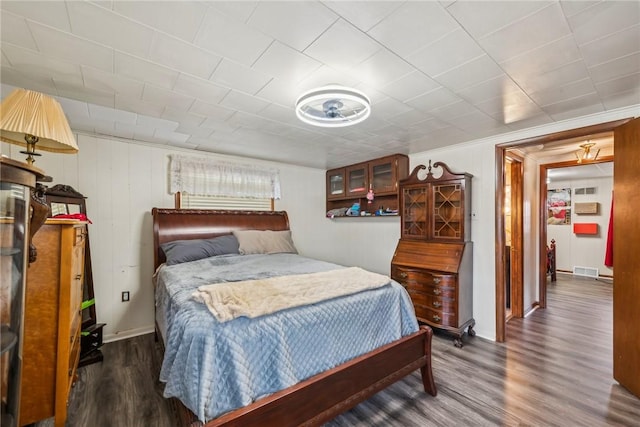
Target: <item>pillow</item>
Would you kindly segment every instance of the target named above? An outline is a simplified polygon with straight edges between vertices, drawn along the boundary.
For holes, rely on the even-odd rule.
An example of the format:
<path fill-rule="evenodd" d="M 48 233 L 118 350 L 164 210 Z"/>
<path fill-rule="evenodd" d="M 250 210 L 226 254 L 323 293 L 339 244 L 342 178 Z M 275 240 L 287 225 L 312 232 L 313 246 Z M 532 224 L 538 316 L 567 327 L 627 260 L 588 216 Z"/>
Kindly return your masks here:
<path fill-rule="evenodd" d="M 298 253 L 293 243 L 290 230 L 277 231 L 269 230 L 239 230 L 233 232 L 239 243 L 239 250 L 241 254 L 263 254 L 286 253 Z"/>
<path fill-rule="evenodd" d="M 197 260 L 209 257 L 230 254 L 239 254 L 239 243 L 235 236 L 230 234 L 208 239 L 179 240 L 168 242 L 160 245 L 166 257 L 166 265 L 172 265 Z"/>

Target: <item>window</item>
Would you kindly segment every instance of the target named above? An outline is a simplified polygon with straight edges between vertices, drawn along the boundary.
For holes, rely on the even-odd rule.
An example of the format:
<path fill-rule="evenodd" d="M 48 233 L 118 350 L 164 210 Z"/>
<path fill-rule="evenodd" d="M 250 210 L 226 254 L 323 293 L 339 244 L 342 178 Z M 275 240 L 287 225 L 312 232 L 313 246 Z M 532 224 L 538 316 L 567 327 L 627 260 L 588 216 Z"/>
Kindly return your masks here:
<path fill-rule="evenodd" d="M 245 198 L 233 197 L 211 196 L 203 196 L 193 195 L 183 192 L 177 192 L 175 199 L 175 204 L 176 208 L 189 209 L 208 209 L 249 210 L 272 211 L 274 207 L 273 199 L 269 198 Z"/>
<path fill-rule="evenodd" d="M 208 209 L 267 210 L 273 210 L 273 199 L 280 199 L 279 171 L 252 165 L 244 165 L 222 162 L 208 158 L 201 158 L 178 155 L 170 155 L 170 192 L 175 194 L 175 208 Z"/>

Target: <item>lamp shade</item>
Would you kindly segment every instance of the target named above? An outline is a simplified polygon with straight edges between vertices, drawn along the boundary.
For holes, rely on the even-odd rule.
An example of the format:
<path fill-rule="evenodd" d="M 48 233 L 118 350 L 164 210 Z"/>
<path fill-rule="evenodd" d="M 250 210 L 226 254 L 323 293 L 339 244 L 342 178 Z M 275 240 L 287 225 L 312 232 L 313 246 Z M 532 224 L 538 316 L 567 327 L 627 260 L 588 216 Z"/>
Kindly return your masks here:
<path fill-rule="evenodd" d="M 27 147 L 29 138 L 36 137 L 37 147 L 42 150 L 61 153 L 75 153 L 79 150 L 76 141 L 60 104 L 54 99 L 41 93 L 23 89 L 16 89 L 3 100 L 0 107 L 0 139 L 6 142 Z"/>

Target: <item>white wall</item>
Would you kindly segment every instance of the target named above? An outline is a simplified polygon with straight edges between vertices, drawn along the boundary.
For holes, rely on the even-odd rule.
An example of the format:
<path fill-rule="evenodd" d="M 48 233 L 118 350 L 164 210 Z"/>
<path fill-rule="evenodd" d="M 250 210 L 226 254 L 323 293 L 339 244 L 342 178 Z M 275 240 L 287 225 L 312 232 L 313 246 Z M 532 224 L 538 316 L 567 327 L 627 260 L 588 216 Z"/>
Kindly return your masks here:
<path fill-rule="evenodd" d="M 572 188 L 571 201 L 571 225 L 547 225 L 547 238 L 549 242 L 554 238 L 556 242 L 556 266 L 558 270 L 572 271 L 574 266 L 598 268 L 601 275 L 613 276 L 613 270 L 604 265 L 604 261 L 610 212 L 613 183 L 613 177 L 583 179 L 567 181 L 559 181 L 549 185 L 548 189 L 567 188 Z M 575 211 L 575 204 L 581 202 L 599 202 L 599 213 L 595 215 L 578 215 Z M 598 223 L 598 235 L 578 235 L 573 233 L 573 227 L 574 223 Z M 574 195 L 574 188 L 596 187 L 596 195 Z"/>
<path fill-rule="evenodd" d="M 189 150 L 79 134 L 77 139 L 81 151 L 73 156 L 44 152 L 35 164 L 55 178 L 52 184 L 63 183 L 72 186 L 86 196 L 89 216 L 94 223 L 89 226 L 98 320 L 105 323 L 105 341 L 152 331 L 154 307 L 151 280 L 153 265 L 151 207 L 173 207 L 173 197 L 167 191 L 168 154 Z M 295 244 L 301 254 L 346 265 L 358 266 L 382 273 L 389 273 L 391 259 L 400 235 L 399 217 L 332 220 L 325 218 L 325 171 L 270 162 L 254 161 L 280 169 L 283 198 L 275 204 L 276 209 L 288 211 Z M 542 126 L 421 153 L 410 156 L 411 167 L 433 160 L 446 162 L 452 170 L 474 174 L 472 185 L 472 239 L 474 243 L 474 313 L 477 335 L 495 340 L 495 163 L 494 146 L 498 144 L 633 116 L 639 111 L 638 105 L 630 108 Z M 537 209 L 535 197 L 525 198 L 525 234 L 527 247 L 537 247 L 538 239 L 533 216 Z M 17 160 L 25 160 L 18 147 L 2 143 L 2 153 Z M 536 260 L 525 261 L 525 281 L 534 280 Z M 131 302 L 120 303 L 120 293 L 125 290 L 131 291 Z M 245 163 L 248 159 L 210 154 L 210 156 L 227 160 L 238 159 Z M 536 295 L 532 290 L 538 282 L 532 282 L 524 295 Z M 209 155 L 198 151 L 200 156 Z"/>

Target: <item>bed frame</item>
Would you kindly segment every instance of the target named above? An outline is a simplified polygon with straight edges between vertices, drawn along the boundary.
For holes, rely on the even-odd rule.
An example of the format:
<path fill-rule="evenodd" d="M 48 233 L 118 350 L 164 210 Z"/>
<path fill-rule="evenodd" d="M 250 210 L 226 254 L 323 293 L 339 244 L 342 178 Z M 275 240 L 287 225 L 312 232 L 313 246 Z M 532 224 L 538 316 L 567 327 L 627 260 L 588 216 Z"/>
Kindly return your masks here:
<path fill-rule="evenodd" d="M 420 369 L 425 392 L 435 396 L 437 392 L 432 372 L 431 357 L 431 343 L 433 332 L 428 326 L 423 325 L 418 332 L 381 347 L 313 377 L 207 422 L 204 427 L 225 426 L 263 426 L 267 425 L 288 426 L 306 425 L 311 426 L 321 425 L 343 412 L 348 410 L 415 370 Z M 230 233 L 234 230 L 252 229 L 263 230 L 289 230 L 287 212 L 168 209 L 153 208 L 154 252 L 154 263 L 155 269 L 165 260 L 160 245 L 171 240 L 210 238 Z M 182 425 L 195 427 L 203 425 L 196 416 L 176 399 L 172 399 L 176 405 Z"/>

